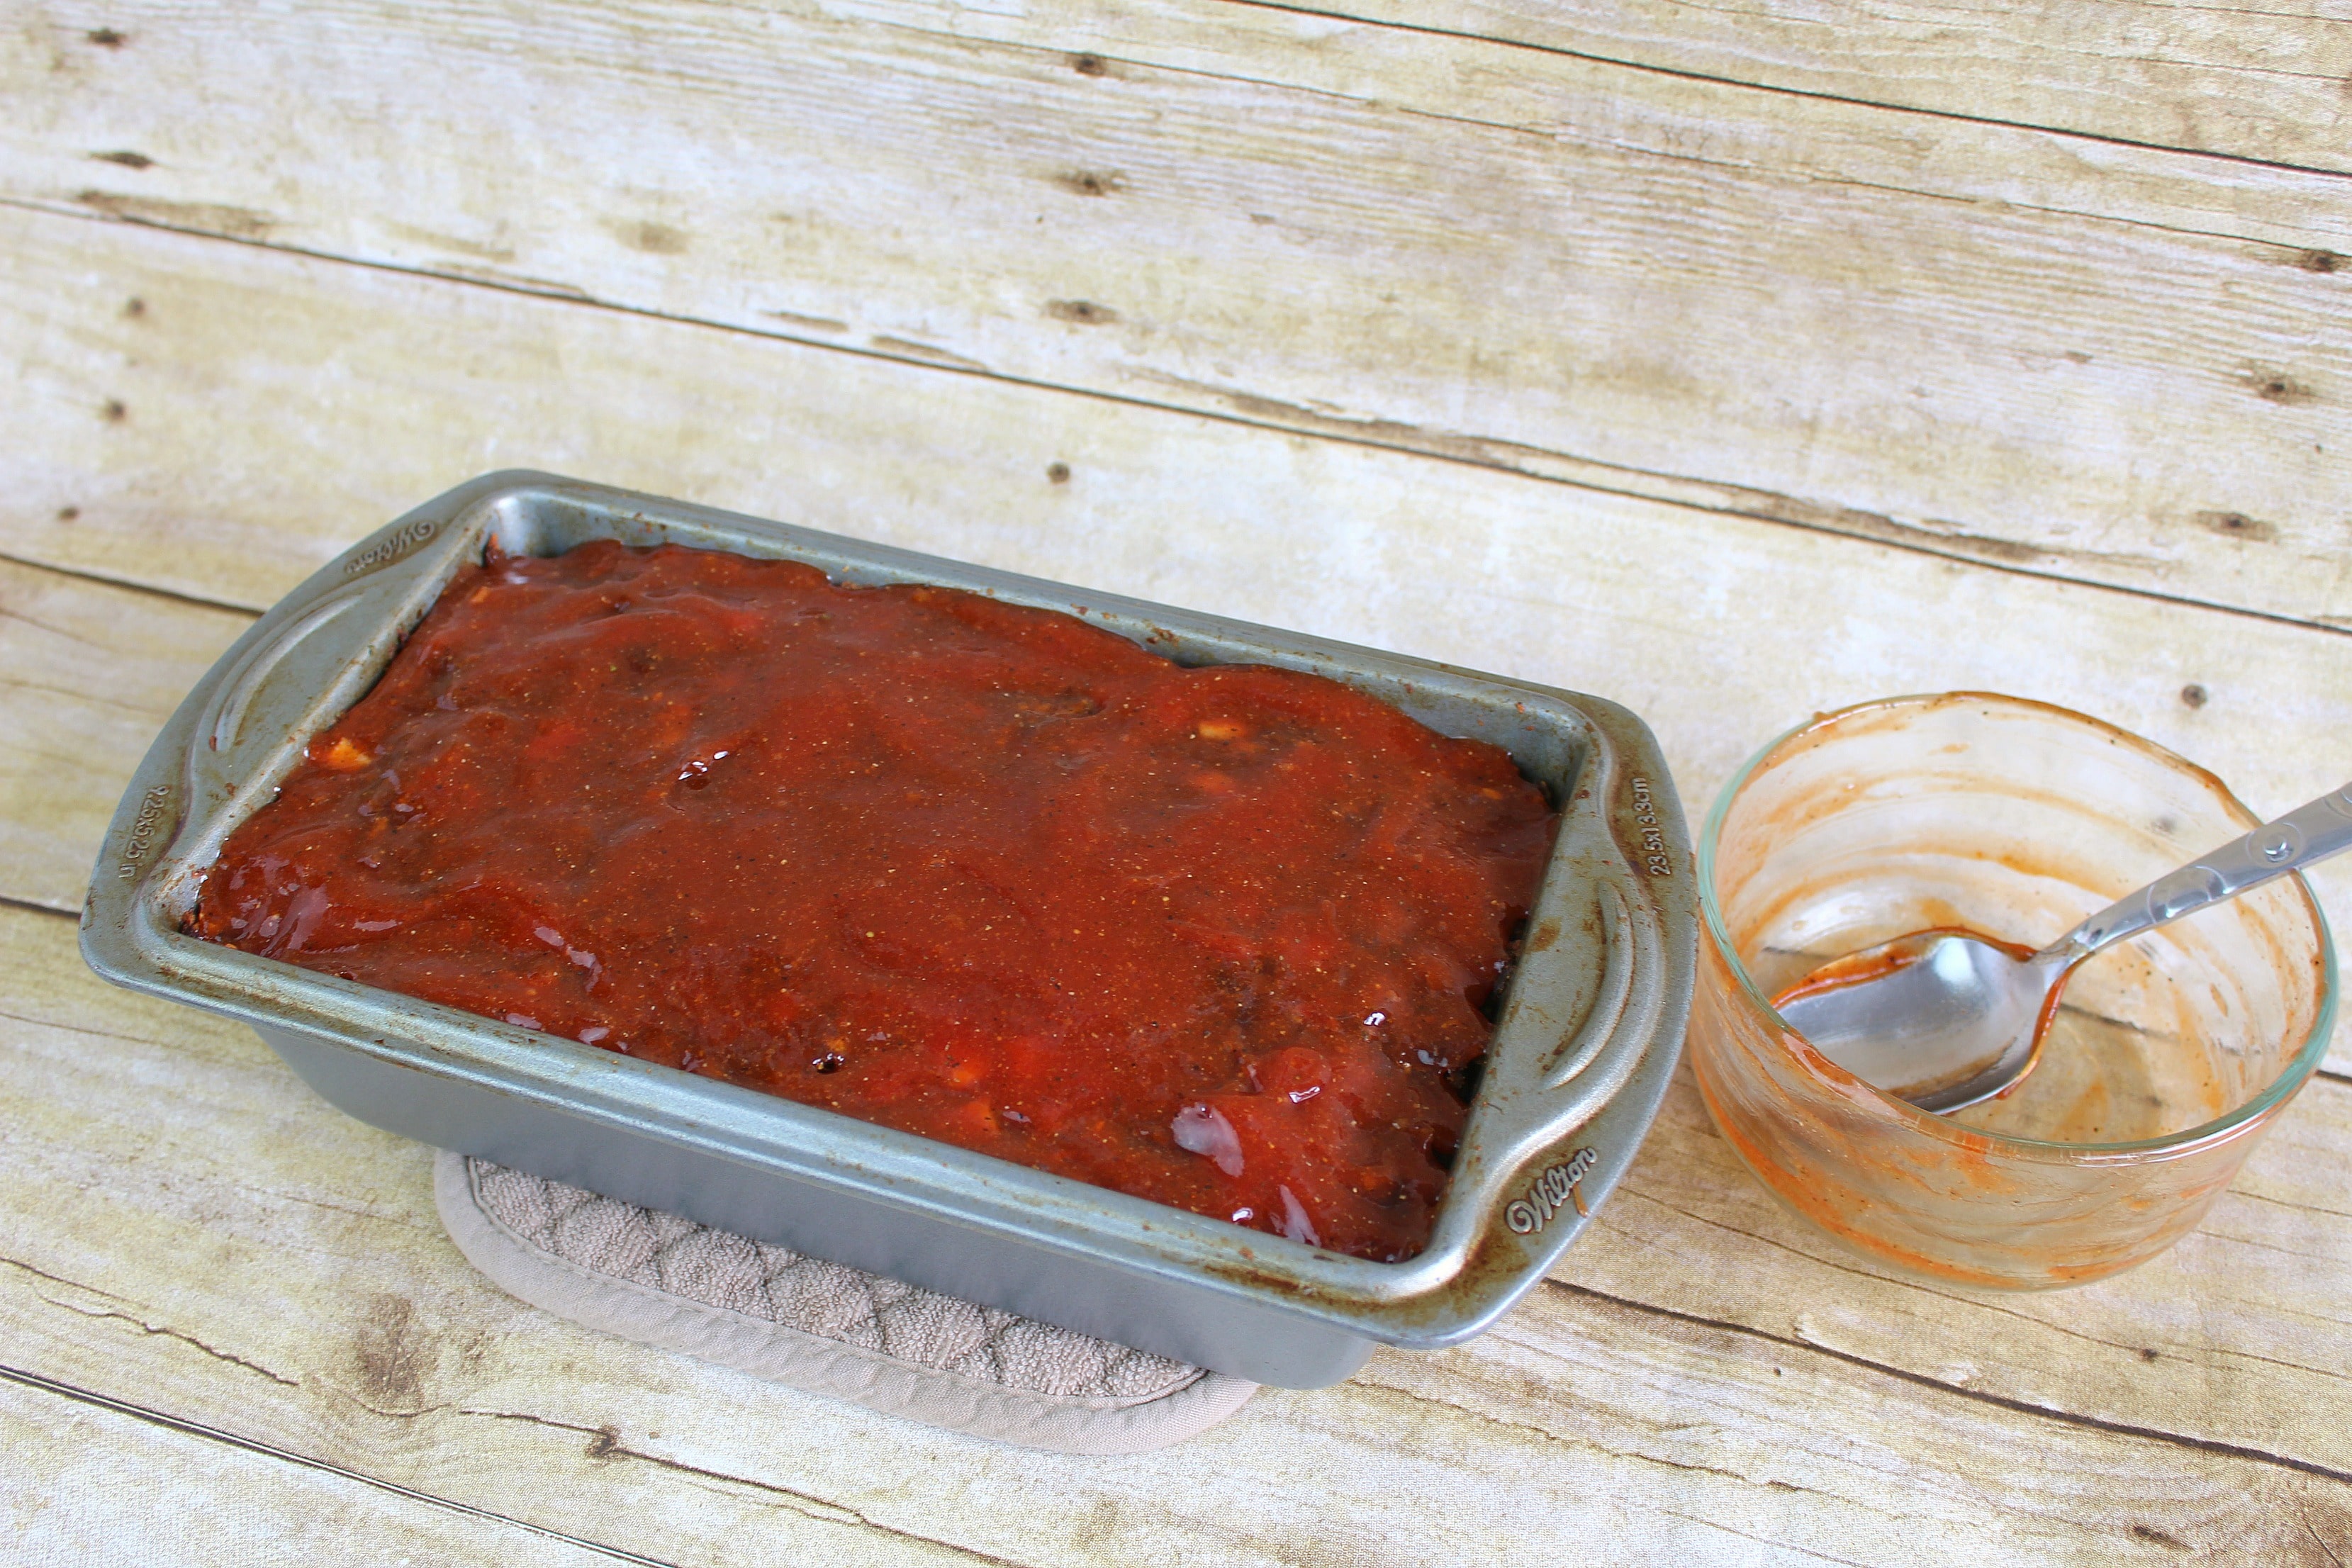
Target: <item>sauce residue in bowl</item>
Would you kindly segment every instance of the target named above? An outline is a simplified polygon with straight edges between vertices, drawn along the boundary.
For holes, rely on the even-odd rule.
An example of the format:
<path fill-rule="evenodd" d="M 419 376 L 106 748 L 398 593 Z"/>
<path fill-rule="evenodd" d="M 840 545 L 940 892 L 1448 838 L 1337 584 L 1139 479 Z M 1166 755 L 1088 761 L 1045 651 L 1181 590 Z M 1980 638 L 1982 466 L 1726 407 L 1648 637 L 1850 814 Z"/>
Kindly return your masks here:
<path fill-rule="evenodd" d="M 2105 1016 L 2095 1007 L 2068 1003 L 2072 973 L 2043 1005 L 2033 1058 L 2016 1080 L 1988 1100 L 1948 1114 L 1950 1121 L 1979 1131 L 2057 1143 L 2101 1143 L 2161 1137 L 2210 1119 L 2228 1108 L 2208 1055 L 2185 1044 L 2188 1031 Z M 1919 961 L 1921 947 L 1900 939 L 1879 942 L 1809 967 L 1770 998 L 1776 1012 L 1795 998 L 1869 983 Z M 2109 973 L 2110 991 L 2118 973 L 2135 976 L 2125 987 L 2146 993 L 2155 978 L 2147 957 L 2126 947 L 2084 961 Z M 1967 926 L 1947 924 L 1912 934 L 1919 939 L 1955 933 L 1999 949 L 2022 963 L 2037 951 Z M 1933 1089 L 1935 1082 L 1903 1085 L 1906 1091 Z M 1782 953 L 1778 967 L 1786 968 L 1792 955 Z"/>
<path fill-rule="evenodd" d="M 1794 1000 L 1878 981 L 1916 963 L 1925 956 L 1925 943 L 1937 937 L 1957 935 L 2000 951 L 2021 963 L 2034 956 L 2032 949 L 1960 926 L 1938 926 L 1879 943 L 1821 963 L 1772 996 L 1770 1005 L 1777 1011 Z"/>

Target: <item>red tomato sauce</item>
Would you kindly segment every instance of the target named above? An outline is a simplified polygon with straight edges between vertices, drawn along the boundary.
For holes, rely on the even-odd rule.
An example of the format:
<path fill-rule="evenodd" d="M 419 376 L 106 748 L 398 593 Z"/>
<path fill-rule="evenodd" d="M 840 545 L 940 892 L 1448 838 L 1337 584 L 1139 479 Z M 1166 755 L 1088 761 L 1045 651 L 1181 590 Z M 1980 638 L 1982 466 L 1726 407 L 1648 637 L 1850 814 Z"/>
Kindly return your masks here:
<path fill-rule="evenodd" d="M 1482 1013 L 1541 876 L 1555 816 L 1499 748 L 1446 737 L 1328 679 L 1259 667 L 1185 668 L 1076 618 L 931 586 L 842 587 L 807 566 L 673 546 L 636 551 L 604 541 L 550 559 L 496 557 L 459 574 L 365 699 L 316 738 L 277 796 L 229 837 L 190 923 L 201 937 L 1372 1259 L 1402 1259 L 1425 1246 L 1490 1023 Z"/>

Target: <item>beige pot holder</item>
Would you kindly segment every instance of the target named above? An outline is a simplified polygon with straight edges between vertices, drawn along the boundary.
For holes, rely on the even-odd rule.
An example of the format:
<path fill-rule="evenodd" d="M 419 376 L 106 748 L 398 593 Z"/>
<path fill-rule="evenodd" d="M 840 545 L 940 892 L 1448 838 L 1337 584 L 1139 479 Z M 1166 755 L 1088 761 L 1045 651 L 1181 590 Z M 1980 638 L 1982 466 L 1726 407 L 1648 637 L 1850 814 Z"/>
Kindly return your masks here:
<path fill-rule="evenodd" d="M 1022 1446 L 1083 1454 L 1134 1454 L 1175 1443 L 1234 1414 L 1256 1390 L 1254 1384 L 788 1250 L 446 1151 L 435 1167 L 438 1211 L 459 1250 L 489 1279 L 520 1300 L 581 1324 L 908 1419 Z"/>

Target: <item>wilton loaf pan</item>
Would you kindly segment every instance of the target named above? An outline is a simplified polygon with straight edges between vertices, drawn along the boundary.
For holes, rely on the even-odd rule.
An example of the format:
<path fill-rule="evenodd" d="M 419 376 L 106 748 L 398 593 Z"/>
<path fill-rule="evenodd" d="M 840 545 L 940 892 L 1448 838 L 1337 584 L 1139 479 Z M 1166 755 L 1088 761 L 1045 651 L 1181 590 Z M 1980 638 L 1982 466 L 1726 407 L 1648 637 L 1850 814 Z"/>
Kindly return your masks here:
<path fill-rule="evenodd" d="M 1696 924 L 1689 847 L 1672 784 L 1645 726 L 1605 700 L 541 474 L 507 471 L 463 484 L 368 537 L 289 594 L 221 657 L 166 724 L 131 781 L 106 837 L 81 921 L 84 957 L 107 980 L 245 1020 L 324 1099 L 373 1125 L 752 1237 L 1263 1383 L 1308 1388 L 1345 1379 L 1379 1343 L 1433 1349 L 1479 1333 L 1534 1284 L 1621 1177 L 1653 1120 L 1681 1047 L 1694 974 Z M 1428 1248 L 1401 1264 L 1350 1258 L 740 1088 L 200 941 L 179 930 L 225 837 L 271 795 L 312 737 L 365 693 L 453 574 L 493 541 L 511 554 L 551 554 L 600 537 L 801 560 L 845 583 L 933 583 L 1076 615 L 1189 665 L 1254 662 L 1310 671 L 1345 682 L 1446 733 L 1500 744 L 1562 809 L 1559 830 Z"/>

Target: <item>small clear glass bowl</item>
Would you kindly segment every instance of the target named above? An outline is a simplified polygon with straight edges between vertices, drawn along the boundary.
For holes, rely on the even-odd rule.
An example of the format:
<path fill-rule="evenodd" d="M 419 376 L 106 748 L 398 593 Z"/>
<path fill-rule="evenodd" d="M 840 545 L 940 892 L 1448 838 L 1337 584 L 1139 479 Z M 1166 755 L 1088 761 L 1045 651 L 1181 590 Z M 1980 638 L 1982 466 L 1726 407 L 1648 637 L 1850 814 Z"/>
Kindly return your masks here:
<path fill-rule="evenodd" d="M 1916 930 L 1958 926 L 2039 949 L 2111 900 L 2259 824 L 2215 777 L 2150 742 L 2054 705 L 1969 692 L 1878 700 L 1815 718 L 1767 746 L 1723 790 L 1696 849 L 1704 928 L 1689 1044 L 1697 1082 L 1717 1124 L 1768 1190 L 1840 1240 L 1883 1265 L 1952 1285 L 2045 1289 L 2094 1280 L 2149 1259 L 2193 1227 L 2326 1050 L 2337 986 L 2331 942 L 2310 889 L 2295 875 L 2115 946 L 2074 972 L 2036 1068 L 2010 1095 L 1948 1116 L 1931 1115 L 1882 1092 L 1831 1062 L 1786 1024 L 1769 1001 L 1822 962 Z"/>

